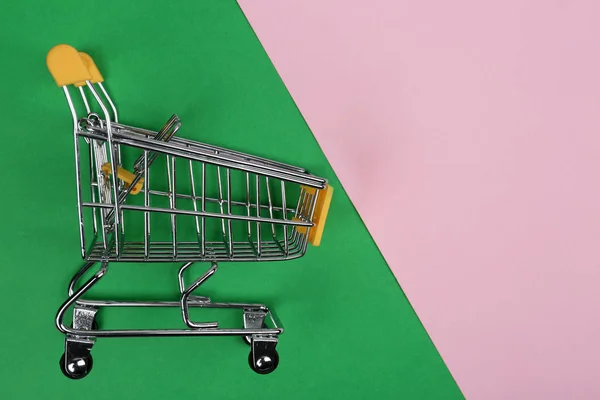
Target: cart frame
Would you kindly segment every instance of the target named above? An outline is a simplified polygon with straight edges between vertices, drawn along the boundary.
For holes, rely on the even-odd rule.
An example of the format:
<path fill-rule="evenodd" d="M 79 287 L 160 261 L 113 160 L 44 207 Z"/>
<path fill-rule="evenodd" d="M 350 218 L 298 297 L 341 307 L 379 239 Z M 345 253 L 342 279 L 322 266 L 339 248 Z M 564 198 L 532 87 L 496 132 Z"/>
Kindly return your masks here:
<path fill-rule="evenodd" d="M 275 347 L 283 330 L 271 310 L 263 304 L 213 302 L 210 298 L 192 294 L 217 271 L 219 261 L 284 261 L 304 256 L 308 243 L 319 245 L 331 198 L 332 190 L 325 179 L 314 176 L 301 168 L 175 136 L 182 123 L 174 114 L 159 132 L 118 123 L 118 111 L 103 83 L 103 78 L 91 57 L 67 45 L 57 45 L 47 55 L 47 65 L 58 86 L 62 88 L 72 117 L 80 240 L 80 249 L 84 264 L 69 282 L 67 300 L 60 306 L 55 321 L 58 330 L 65 335 L 65 351 L 60 362 L 61 371 L 69 378 L 78 379 L 88 376 L 93 364 L 91 350 L 97 338 L 112 337 L 185 336 L 240 336 L 250 345 L 249 366 L 259 374 L 271 373 L 280 361 Z M 134 301 L 85 299 L 84 295 L 108 273 L 110 262 L 181 262 L 177 277 L 180 296 L 177 301 Z M 97 328 L 96 313 L 102 307 L 179 307 L 187 329 L 153 329 L 105 330 Z M 191 321 L 189 307 L 241 309 L 243 317 L 243 328 L 221 328 L 218 321 L 202 322 Z M 168 214 L 170 219 L 171 241 L 152 241 L 150 230 L 153 214 Z M 150 174 L 152 163 L 164 155 L 167 169 L 168 191 L 151 188 Z M 125 215 L 143 215 L 143 240 L 126 241 Z M 178 218 L 194 218 L 197 240 L 178 239 Z M 245 175 L 246 200 L 237 201 L 232 198 L 232 170 Z M 189 168 L 191 193 L 177 192 L 177 167 L 181 168 L 182 159 Z M 89 147 L 89 186 L 91 201 L 83 201 L 85 187 L 82 162 L 82 142 Z M 138 149 L 142 152 L 133 165 L 133 173 L 123 169 L 121 146 Z M 191 283 L 185 283 L 184 273 L 196 262 L 209 262 L 211 267 Z M 210 197 L 206 189 L 206 170 L 210 165 L 217 170 L 218 192 L 216 197 Z M 211 220 L 220 222 L 222 240 L 208 240 L 206 223 Z M 84 117 L 79 116 L 69 89 L 73 85 L 79 90 L 85 111 Z M 286 186 L 299 187 L 300 193 L 296 207 L 289 207 Z M 247 226 L 247 241 L 234 240 L 233 228 L 234 224 Z M 91 244 L 86 246 L 86 211 L 92 215 L 93 234 Z M 169 199 L 169 207 L 152 206 L 150 201 L 153 196 Z M 145 198 L 143 205 L 128 204 L 127 199 L 139 193 Z M 271 184 L 280 182 L 280 205 L 276 203 Z M 200 192 L 196 192 L 195 164 L 200 166 Z M 65 314 L 73 307 L 73 326 L 65 325 Z M 101 113 L 94 113 L 86 94 L 86 88 L 99 109 Z M 272 240 L 263 236 L 265 227 L 271 226 Z M 100 265 L 88 280 L 82 279 L 96 265 Z M 179 206 L 182 201 L 193 202 L 193 208 Z M 214 208 L 208 211 L 207 204 Z"/>

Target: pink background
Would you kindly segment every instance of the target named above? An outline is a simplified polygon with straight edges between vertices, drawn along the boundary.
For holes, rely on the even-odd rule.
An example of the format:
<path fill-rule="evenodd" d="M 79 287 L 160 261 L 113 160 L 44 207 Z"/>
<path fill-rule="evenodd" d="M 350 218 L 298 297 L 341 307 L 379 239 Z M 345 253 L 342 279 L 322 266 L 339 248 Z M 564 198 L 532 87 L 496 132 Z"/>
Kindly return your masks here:
<path fill-rule="evenodd" d="M 479 1 L 475 0 L 361 0 L 238 0 L 399 281 L 467 399 L 600 399 L 600 178 L 600 1 L 536 0 Z"/>

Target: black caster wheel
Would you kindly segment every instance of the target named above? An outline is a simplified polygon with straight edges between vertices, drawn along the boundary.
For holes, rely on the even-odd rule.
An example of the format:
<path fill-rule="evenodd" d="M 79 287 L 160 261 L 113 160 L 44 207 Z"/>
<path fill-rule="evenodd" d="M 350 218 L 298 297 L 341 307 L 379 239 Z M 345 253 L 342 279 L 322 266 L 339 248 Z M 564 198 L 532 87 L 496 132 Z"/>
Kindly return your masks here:
<path fill-rule="evenodd" d="M 60 360 L 60 368 L 63 374 L 67 377 L 74 380 L 81 379 L 87 376 L 90 372 L 93 366 L 93 359 L 90 353 L 83 357 L 78 357 L 71 360 L 65 365 L 65 354 L 63 353 Z"/>
<path fill-rule="evenodd" d="M 248 361 L 251 369 L 255 372 L 259 374 L 268 374 L 272 372 L 277 368 L 279 361 L 279 357 L 277 351 L 273 350 L 270 354 L 263 354 L 258 356 L 256 362 L 254 362 L 254 358 L 252 352 L 250 352 Z"/>

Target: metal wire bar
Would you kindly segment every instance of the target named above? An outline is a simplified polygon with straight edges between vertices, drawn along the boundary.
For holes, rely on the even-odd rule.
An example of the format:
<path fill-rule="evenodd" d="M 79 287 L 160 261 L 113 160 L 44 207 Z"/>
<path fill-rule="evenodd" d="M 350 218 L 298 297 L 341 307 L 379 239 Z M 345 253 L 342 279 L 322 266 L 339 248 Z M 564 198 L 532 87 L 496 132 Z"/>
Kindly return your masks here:
<path fill-rule="evenodd" d="M 148 151 L 144 151 L 144 207 L 149 208 L 150 206 L 149 188 L 150 184 L 150 172 L 148 166 Z M 144 255 L 146 259 L 149 254 L 150 232 L 150 214 L 147 210 L 144 214 Z"/>
<path fill-rule="evenodd" d="M 119 257 L 112 251 L 106 253 L 100 243 L 90 251 L 87 259 L 99 261 L 104 260 L 127 262 L 142 261 L 149 262 L 196 261 L 256 261 L 256 255 L 251 243 L 243 242 L 234 242 L 235 251 L 233 259 L 230 255 L 222 242 L 207 242 L 209 251 L 203 256 L 199 252 L 196 242 L 178 242 L 178 255 L 175 259 L 172 254 L 172 246 L 171 242 L 152 242 L 148 258 L 144 255 L 143 242 L 126 242 Z M 290 259 L 302 256 L 305 240 L 302 234 L 302 239 L 292 243 L 288 255 L 284 255 L 281 249 L 281 244 L 270 242 L 263 243 L 261 257 L 262 261 Z"/>
<path fill-rule="evenodd" d="M 288 234 L 288 227 L 287 225 L 283 225 L 284 243 L 284 252 L 285 256 L 287 256 L 289 251 Z M 282 206 L 283 210 L 287 209 L 287 203 L 285 186 L 285 182 L 281 181 Z M 285 221 L 287 219 L 286 212 L 282 210 L 282 217 Z"/>
<path fill-rule="evenodd" d="M 257 217 L 255 221 L 257 221 L 256 226 L 257 232 L 257 236 L 256 251 L 257 257 L 261 257 L 261 249 L 262 245 L 261 240 L 261 226 L 260 219 L 261 221 L 260 208 L 260 179 L 257 174 L 255 179 L 256 185 L 256 207 Z"/>
<path fill-rule="evenodd" d="M 79 219 L 80 241 L 80 248 L 82 257 L 85 258 L 86 253 L 85 240 L 84 222 L 82 206 L 82 191 L 81 186 L 80 163 L 80 152 L 78 136 L 78 123 L 76 111 L 69 93 L 67 86 L 62 86 L 73 120 L 73 133 L 75 153 L 75 168 L 77 187 L 78 215 Z"/>
<path fill-rule="evenodd" d="M 106 128 L 108 147 L 110 150 L 110 154 L 112 173 L 111 177 L 114 200 L 115 200 L 114 207 L 115 220 L 114 221 L 114 228 L 117 255 L 119 252 L 119 245 L 120 241 L 119 236 L 120 213 L 120 208 L 118 192 L 117 163 L 113 141 L 110 118 L 107 110 L 99 95 L 90 81 L 86 81 L 87 86 L 98 103 L 105 117 Z"/>
<path fill-rule="evenodd" d="M 244 207 L 252 209 L 255 209 L 256 207 L 255 203 L 250 203 L 232 200 L 231 203 L 232 207 Z M 202 200 L 202 196 L 197 196 L 185 194 L 177 193 L 176 197 L 180 199 L 186 199 L 194 201 Z M 169 193 L 163 191 L 150 189 L 149 194 L 159 196 L 169 197 Z M 206 202 L 219 203 L 219 198 L 206 197 Z M 278 206 L 273 206 L 273 211 L 283 212 L 283 208 Z M 294 214 L 297 209 L 291 208 L 287 208 L 286 213 Z M 270 206 L 262 204 L 259 206 L 263 209 L 268 209 Z"/>
<path fill-rule="evenodd" d="M 281 168 L 296 171 L 302 173 L 306 173 L 306 170 L 303 168 L 267 159 L 253 155 L 249 155 L 241 152 L 195 141 L 179 137 L 174 137 L 171 142 L 184 144 L 190 147 L 194 147 L 216 152 L 220 154 L 255 162 L 272 165 Z M 123 124 L 114 124 L 114 128 L 126 133 L 138 134 L 148 136 L 154 136 L 158 135 L 158 132 L 142 128 L 134 127 Z"/>
<path fill-rule="evenodd" d="M 195 212 L 197 211 L 155 207 L 151 207 L 128 205 L 122 205 L 123 210 L 145 211 L 172 214 L 196 216 L 236 220 L 249 221 L 259 223 L 270 223 L 309 227 L 313 225 L 311 222 L 296 220 L 288 220 L 284 221 L 276 218 L 272 219 L 270 218 L 260 217 L 260 215 L 257 208 L 257 217 L 242 215 L 238 215 L 234 214 L 230 215 L 203 211 Z M 87 202 L 83 202 L 80 204 L 84 207 L 112 208 L 112 205 Z"/>
<path fill-rule="evenodd" d="M 268 177 L 265 177 L 266 186 L 268 203 L 268 208 L 269 214 L 271 219 L 274 219 L 273 210 L 273 204 L 271 192 L 270 188 L 269 179 Z M 273 238 L 276 240 L 276 236 L 275 225 L 271 224 Z"/>
<path fill-rule="evenodd" d="M 206 190 L 205 192 L 206 186 L 206 167 L 204 163 L 202 163 L 202 176 L 201 180 L 202 194 L 201 209 L 201 213 L 206 213 Z M 201 245 L 201 254 L 204 255 L 205 253 L 206 222 L 205 218 L 202 214 L 201 219 L 201 232 L 202 236 Z"/>
<path fill-rule="evenodd" d="M 224 215 L 224 211 L 223 204 L 224 200 L 223 195 L 222 181 L 221 176 L 221 171 L 220 167 L 217 167 L 216 172 L 217 170 L 218 190 L 218 203 L 221 215 Z M 225 223 L 225 219 L 221 218 L 222 235 L 223 241 L 228 248 L 228 240 L 226 232 Z"/>
<path fill-rule="evenodd" d="M 246 203 L 247 215 L 249 218 L 251 214 L 251 210 L 250 189 L 250 174 L 246 172 L 245 177 L 246 175 Z M 248 239 L 251 243 L 252 241 L 251 224 L 248 220 L 247 227 Z"/>
<path fill-rule="evenodd" d="M 114 143 L 122 144 L 137 148 L 144 149 L 203 162 L 223 167 L 235 169 L 253 173 L 260 175 L 267 176 L 317 188 L 324 188 L 326 184 L 325 180 L 308 174 L 271 166 L 267 164 L 258 163 L 254 163 L 244 160 L 232 160 L 219 154 L 217 151 L 209 151 L 195 148 L 191 146 L 186 148 L 175 140 L 167 142 L 159 142 L 134 135 L 115 132 L 113 139 Z M 95 139 L 106 140 L 106 137 L 102 134 L 90 132 L 79 132 L 82 136 Z"/>
<path fill-rule="evenodd" d="M 175 181 L 175 157 L 167 156 L 167 160 L 166 164 L 168 179 L 169 194 L 170 210 L 176 210 L 176 205 L 175 201 L 176 199 L 175 192 L 176 194 Z M 176 213 L 171 213 L 171 230 L 173 249 L 173 257 L 177 257 L 177 245 L 176 247 L 177 240 L 176 217 Z"/>
<path fill-rule="evenodd" d="M 90 167 L 89 169 L 90 175 L 89 174 L 90 180 L 90 192 L 91 200 L 94 204 L 96 201 L 95 185 L 97 188 L 97 181 L 95 180 L 94 169 L 94 152 L 91 143 L 88 143 Z M 92 213 L 93 227 L 93 231 L 95 237 L 98 233 L 97 210 L 93 209 Z"/>
<path fill-rule="evenodd" d="M 197 202 L 196 189 L 196 185 L 193 170 L 193 164 L 191 160 L 187 160 L 189 161 L 189 172 L 190 180 L 192 195 L 192 199 L 194 211 L 196 212 L 198 211 Z M 202 241 L 203 241 L 201 233 L 200 223 L 199 216 L 194 216 L 195 222 L 196 233 L 198 241 L 199 246 L 202 250 Z"/>
<path fill-rule="evenodd" d="M 231 211 L 232 211 L 231 206 L 231 199 L 232 195 L 231 190 L 231 172 L 228 167 L 226 170 L 227 194 L 227 214 L 232 216 Z M 233 257 L 233 245 L 232 226 L 232 222 L 230 218 L 227 220 L 228 232 L 229 253 L 230 257 Z"/>

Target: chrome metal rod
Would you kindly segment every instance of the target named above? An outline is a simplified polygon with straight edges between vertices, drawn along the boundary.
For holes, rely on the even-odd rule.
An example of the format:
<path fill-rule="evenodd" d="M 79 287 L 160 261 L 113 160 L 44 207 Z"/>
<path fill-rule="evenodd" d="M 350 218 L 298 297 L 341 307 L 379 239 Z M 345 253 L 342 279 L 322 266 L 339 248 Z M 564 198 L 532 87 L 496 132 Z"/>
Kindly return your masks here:
<path fill-rule="evenodd" d="M 92 144 L 90 143 L 88 147 L 89 151 L 90 163 L 90 172 L 89 176 L 90 180 L 90 196 L 93 203 L 96 203 L 96 195 L 94 185 L 95 181 L 94 170 L 94 153 Z M 95 237 L 98 233 L 97 210 L 93 208 L 92 212 L 93 232 Z"/>
<path fill-rule="evenodd" d="M 150 174 L 148 166 L 148 151 L 144 151 L 144 207 L 148 208 L 150 207 L 149 190 L 149 184 Z M 150 214 L 147 210 L 144 214 L 144 256 L 147 258 L 149 255 L 150 233 Z"/>
<path fill-rule="evenodd" d="M 108 267 L 108 263 L 103 262 L 101 268 L 97 271 L 95 275 L 88 280 L 84 285 L 71 295 L 59 309 L 55 321 L 55 323 L 59 331 L 66 334 L 76 334 L 73 329 L 66 327 L 63 322 L 65 313 L 67 309 L 71 306 L 84 294 L 102 278 L 106 274 Z M 87 336 L 84 333 L 83 336 Z"/>
<path fill-rule="evenodd" d="M 246 172 L 246 202 L 247 216 L 250 217 L 251 215 L 251 210 L 250 189 L 250 174 Z M 247 224 L 248 234 L 248 239 L 251 243 L 252 241 L 251 224 L 249 220 Z"/>
<path fill-rule="evenodd" d="M 79 271 L 75 274 L 70 282 L 68 289 L 68 296 L 72 296 L 74 292 L 76 283 L 80 280 L 83 275 L 97 262 L 91 261 L 87 261 Z"/>
<path fill-rule="evenodd" d="M 68 90 L 67 86 L 62 86 L 70 110 L 72 115 L 73 123 L 73 133 L 75 152 L 75 168 L 77 191 L 77 204 L 79 220 L 80 242 L 80 249 L 82 258 L 86 257 L 85 239 L 84 222 L 82 206 L 82 194 L 80 170 L 80 155 L 78 135 L 78 122 L 76 112 Z"/>
<path fill-rule="evenodd" d="M 260 213 L 260 179 L 259 175 L 256 175 L 256 204 L 257 218 L 254 220 L 256 221 L 257 237 L 256 249 L 257 257 L 261 257 L 261 225 L 260 220 L 262 219 Z M 252 217 L 247 217 L 250 218 Z"/>
<path fill-rule="evenodd" d="M 206 184 L 206 167 L 204 163 L 202 163 L 202 176 L 201 180 L 202 194 L 201 209 L 201 213 L 206 214 L 206 190 L 205 192 Z M 205 245 L 206 237 L 205 239 L 206 225 L 206 221 L 204 216 L 201 216 L 201 236 L 202 234 L 201 241 L 201 254 L 204 255 L 205 253 Z"/>
<path fill-rule="evenodd" d="M 189 172 L 193 206 L 195 212 L 198 212 L 197 200 L 196 191 L 196 185 L 193 170 L 193 164 L 191 160 L 187 160 L 189 161 Z M 202 248 L 202 239 L 199 216 L 195 216 L 195 223 L 196 233 L 198 241 L 200 248 Z"/>
<path fill-rule="evenodd" d="M 77 302 L 79 305 L 98 308 L 103 307 L 121 307 L 125 308 L 148 307 L 180 308 L 182 302 L 178 301 L 132 301 L 110 300 L 87 300 L 79 299 Z M 189 307 L 208 308 L 230 308 L 241 309 L 248 308 L 253 309 L 268 310 L 263 304 L 239 303 L 217 303 L 202 301 L 195 301 L 192 295 L 187 302 Z"/>
<path fill-rule="evenodd" d="M 114 120 L 117 124 L 118 122 L 118 115 L 116 107 L 114 103 L 109 95 L 107 91 L 101 82 L 97 83 L 108 102 L 113 112 Z"/>
<path fill-rule="evenodd" d="M 218 166 L 216 170 L 217 171 L 218 191 L 218 203 L 221 216 L 224 215 L 224 211 L 223 204 L 224 201 L 223 196 L 223 192 L 221 174 L 221 170 Z M 228 242 L 225 225 L 225 219 L 221 219 L 222 237 L 224 243 L 227 249 L 228 247 Z"/>
<path fill-rule="evenodd" d="M 176 173 L 175 168 L 176 166 L 175 161 L 175 157 L 166 156 L 166 164 L 168 180 L 169 194 L 170 210 L 176 210 L 176 183 L 175 179 Z M 173 257 L 177 257 L 177 241 L 176 214 L 171 213 L 171 232 L 173 248 Z"/>
<path fill-rule="evenodd" d="M 324 188 L 327 182 L 321 178 L 306 174 L 299 174 L 284 170 L 280 171 L 263 165 L 248 163 L 241 163 L 237 161 L 229 161 L 220 157 L 215 158 L 215 154 L 199 151 L 195 149 L 183 147 L 174 142 L 157 142 L 140 137 L 127 136 L 119 133 L 114 135 L 113 141 L 119 144 L 123 144 L 128 146 L 157 152 L 194 160 L 224 167 L 236 169 L 261 175 L 265 175 L 295 183 L 317 188 Z M 88 132 L 80 132 L 81 136 L 95 139 L 106 140 L 104 136 Z"/>
<path fill-rule="evenodd" d="M 189 336 L 239 336 L 262 335 L 279 335 L 283 333 L 283 328 L 247 329 L 219 329 L 215 328 L 197 329 L 171 329 L 139 330 L 81 330 L 64 327 L 64 331 L 61 330 L 62 333 L 79 336 L 99 338 L 104 337 L 138 337 Z"/>
<path fill-rule="evenodd" d="M 231 183 L 231 172 L 228 167 L 226 170 L 227 194 L 227 214 L 232 216 L 231 201 L 232 194 Z M 228 238 L 229 238 L 228 242 L 229 246 L 228 246 L 230 258 L 234 256 L 233 240 L 232 233 L 232 223 L 231 219 L 227 219 L 228 231 Z"/>
<path fill-rule="evenodd" d="M 190 267 L 193 263 L 194 262 L 190 262 L 183 264 L 180 268 L 178 272 L 178 282 L 179 286 L 180 294 L 183 294 L 185 290 L 184 275 L 185 270 Z"/>
<path fill-rule="evenodd" d="M 313 225 L 312 223 L 303 221 L 289 220 L 284 221 L 279 219 L 275 219 L 260 217 L 256 217 L 241 215 L 230 215 L 208 212 L 197 212 L 190 210 L 180 210 L 167 208 L 149 207 L 129 205 L 122 205 L 122 209 L 127 210 L 156 212 L 170 214 L 186 215 L 228 219 L 244 221 L 250 221 L 260 223 L 267 223 L 284 224 L 296 226 L 304 226 L 308 227 Z M 82 207 L 112 208 L 111 205 L 96 203 L 83 202 Z"/>
<path fill-rule="evenodd" d="M 110 159 L 112 172 L 111 176 L 113 193 L 115 203 L 114 206 L 114 215 L 115 213 L 114 227 L 116 247 L 116 253 L 119 254 L 120 250 L 119 228 L 121 212 L 120 208 L 119 199 L 118 186 L 117 169 L 118 165 L 117 156 L 115 153 L 115 147 L 113 141 L 113 137 L 111 129 L 111 123 L 108 111 L 97 92 L 90 81 L 86 81 L 86 85 L 99 105 L 105 118 L 108 147 L 110 151 Z"/>
<path fill-rule="evenodd" d="M 306 170 L 303 168 L 256 156 L 217 146 L 211 145 L 180 137 L 174 137 L 171 141 L 175 143 L 179 143 L 187 146 L 199 148 L 228 156 L 240 158 L 248 161 L 272 165 L 283 169 L 287 169 L 302 173 L 306 173 Z M 140 134 L 146 136 L 155 136 L 159 134 L 158 132 L 142 128 L 129 126 L 124 124 L 114 124 L 117 128 L 125 133 L 136 134 Z"/>
<path fill-rule="evenodd" d="M 254 209 L 256 208 L 255 202 L 250 204 L 240 201 L 231 200 L 231 205 L 237 207 L 244 207 Z M 177 193 L 176 197 L 180 199 L 184 199 L 188 200 L 197 201 L 202 199 L 202 196 L 197 196 L 185 194 Z M 158 196 L 169 197 L 169 192 L 151 189 L 149 194 Z M 206 197 L 206 201 L 209 202 L 218 204 L 220 199 L 211 197 Z M 283 212 L 283 208 L 278 206 L 273 206 L 273 211 L 279 212 Z M 287 208 L 285 212 L 292 214 L 297 210 L 291 208 Z M 260 204 L 261 209 L 268 210 L 269 206 L 264 204 Z"/>
<path fill-rule="evenodd" d="M 216 271 L 218 267 L 216 263 L 213 263 L 210 269 L 195 281 L 188 288 L 183 291 L 181 298 L 181 309 L 184 322 L 189 328 L 216 328 L 219 324 L 216 322 L 194 323 L 189 317 L 188 300 L 192 292 L 198 288 L 203 283 L 211 277 Z M 180 282 L 183 283 L 183 271 L 193 264 L 189 263 L 181 268 L 179 272 Z"/>
<path fill-rule="evenodd" d="M 268 207 L 269 215 L 271 219 L 274 219 L 273 210 L 273 204 L 271 192 L 270 187 L 270 182 L 268 177 L 265 177 L 266 186 L 268 203 Z M 276 237 L 275 224 L 271 224 L 273 238 L 276 240 Z"/>
<path fill-rule="evenodd" d="M 287 225 L 283 225 L 284 243 L 284 252 L 285 256 L 287 256 L 289 252 L 288 233 L 288 227 Z M 283 209 L 287 209 L 287 202 L 286 197 L 285 182 L 281 181 L 282 204 Z M 286 212 L 282 212 L 282 216 L 285 221 L 287 219 Z"/>

